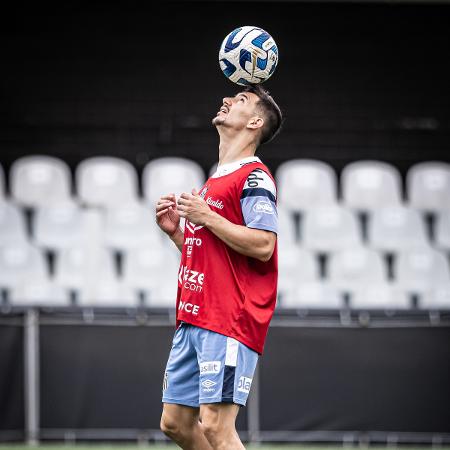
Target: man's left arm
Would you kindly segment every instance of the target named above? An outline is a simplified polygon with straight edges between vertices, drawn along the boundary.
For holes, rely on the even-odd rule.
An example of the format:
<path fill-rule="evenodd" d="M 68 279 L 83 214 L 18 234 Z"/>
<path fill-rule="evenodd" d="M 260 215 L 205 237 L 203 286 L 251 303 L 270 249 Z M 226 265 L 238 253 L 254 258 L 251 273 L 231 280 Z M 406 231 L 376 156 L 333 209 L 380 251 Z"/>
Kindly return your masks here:
<path fill-rule="evenodd" d="M 276 234 L 271 231 L 257 229 L 235 224 L 210 209 L 210 208 L 203 198 L 199 196 L 197 192 L 193 189 L 192 194 L 184 193 L 179 197 L 177 210 L 180 216 L 196 224 L 205 226 L 220 239 L 231 248 L 237 252 L 247 256 L 252 257 L 264 262 L 268 261 L 271 257 L 273 253 L 276 241 Z"/>

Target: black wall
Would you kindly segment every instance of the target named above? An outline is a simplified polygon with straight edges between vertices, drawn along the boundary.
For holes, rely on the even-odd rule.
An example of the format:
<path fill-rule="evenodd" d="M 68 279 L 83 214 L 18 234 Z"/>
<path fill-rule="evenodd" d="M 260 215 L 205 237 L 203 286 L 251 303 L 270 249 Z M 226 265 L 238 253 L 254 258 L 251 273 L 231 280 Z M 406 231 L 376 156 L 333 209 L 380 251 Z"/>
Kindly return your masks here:
<path fill-rule="evenodd" d="M 141 169 L 148 160 L 158 156 L 174 155 L 194 157 L 208 170 L 217 158 L 217 136 L 210 123 L 224 96 L 238 91 L 220 72 L 217 59 L 220 43 L 226 34 L 239 25 L 254 24 L 267 29 L 276 38 L 280 51 L 279 67 L 267 86 L 284 110 L 286 116 L 285 131 L 260 153 L 274 170 L 285 159 L 297 157 L 319 158 L 332 163 L 339 171 L 349 160 L 373 158 L 394 162 L 404 173 L 415 161 L 450 158 L 450 67 L 448 55 L 450 40 L 450 7 L 446 5 L 340 4 L 336 3 L 252 2 L 171 2 L 156 4 L 81 2 L 71 1 L 47 10 L 43 7 L 18 7 L 2 16 L 0 31 L 2 69 L 0 75 L 0 163 L 7 167 L 16 157 L 31 153 L 44 153 L 62 157 L 74 167 L 81 159 L 96 155 L 114 155 L 128 159 Z"/>
<path fill-rule="evenodd" d="M 296 433 L 317 433 L 316 438 L 340 441 L 345 434 L 380 433 L 378 439 L 385 442 L 390 433 L 405 442 L 414 442 L 418 433 L 423 433 L 422 442 L 431 442 L 432 438 L 450 439 L 450 329 L 448 317 L 441 325 L 421 324 L 398 318 L 385 319 L 385 326 L 319 326 L 297 319 L 295 323 L 279 320 L 270 328 L 265 352 L 259 363 L 259 398 L 260 430 L 271 440 L 277 439 L 277 433 Z M 67 431 L 105 430 L 103 436 L 106 440 L 114 430 L 158 430 L 161 411 L 162 378 L 174 330 L 173 325 L 133 325 L 85 323 L 81 320 L 68 322 L 50 314 L 41 313 L 40 338 L 40 426 L 44 440 L 56 432 L 61 439 Z M 23 328 L 16 325 L 13 317 L 4 316 L 0 328 L 0 440 L 19 439 L 24 426 L 23 389 Z M 247 408 L 242 408 L 238 422 L 238 430 L 247 430 Z M 14 438 L 7 430 L 19 431 Z M 333 437 L 328 433 L 339 433 Z M 315 440 L 310 434 L 308 440 Z"/>

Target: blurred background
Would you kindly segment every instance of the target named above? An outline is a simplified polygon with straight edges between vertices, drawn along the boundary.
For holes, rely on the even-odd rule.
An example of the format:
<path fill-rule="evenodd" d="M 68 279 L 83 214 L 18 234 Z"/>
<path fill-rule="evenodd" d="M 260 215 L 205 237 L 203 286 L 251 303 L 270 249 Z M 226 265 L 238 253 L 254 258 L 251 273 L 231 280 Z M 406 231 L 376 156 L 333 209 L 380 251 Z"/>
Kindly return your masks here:
<path fill-rule="evenodd" d="M 155 226 L 154 203 L 161 194 L 199 188 L 217 164 L 218 138 L 211 121 L 225 97 L 240 91 L 221 74 L 217 57 L 222 38 L 239 25 L 258 25 L 273 35 L 281 52 L 278 70 L 265 85 L 285 112 L 284 131 L 258 152 L 277 180 L 280 227 L 280 267 L 278 303 L 249 403 L 239 414 L 238 426 L 243 439 L 250 442 L 421 445 L 443 446 L 450 443 L 450 242 L 450 3 L 419 1 L 361 2 L 292 1 L 110 2 L 64 2 L 57 6 L 17 3 L 1 16 L 0 146 L 0 442 L 107 442 L 151 443 L 166 442 L 159 428 L 162 377 L 174 329 L 175 301 L 179 254 Z"/>

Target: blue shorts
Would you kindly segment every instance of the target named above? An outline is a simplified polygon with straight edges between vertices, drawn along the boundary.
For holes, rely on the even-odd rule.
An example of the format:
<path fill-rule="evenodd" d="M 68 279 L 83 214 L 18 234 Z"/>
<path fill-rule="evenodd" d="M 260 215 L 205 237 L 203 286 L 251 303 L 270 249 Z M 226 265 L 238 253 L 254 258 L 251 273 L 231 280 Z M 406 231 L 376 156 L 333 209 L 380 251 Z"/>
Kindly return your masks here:
<path fill-rule="evenodd" d="M 197 407 L 201 404 L 212 403 L 235 403 L 241 405 L 246 404 L 258 358 L 258 353 L 232 338 L 185 323 L 182 323 L 175 333 L 164 377 L 162 402 Z"/>

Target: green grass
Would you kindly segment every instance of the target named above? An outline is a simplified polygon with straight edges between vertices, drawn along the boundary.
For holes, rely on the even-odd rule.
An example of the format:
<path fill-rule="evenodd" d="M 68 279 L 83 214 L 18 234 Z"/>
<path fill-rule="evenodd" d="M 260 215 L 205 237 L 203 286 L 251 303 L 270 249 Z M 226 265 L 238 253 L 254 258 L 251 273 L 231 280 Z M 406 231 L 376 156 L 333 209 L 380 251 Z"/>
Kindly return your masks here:
<path fill-rule="evenodd" d="M 152 450 L 162 450 L 175 449 L 179 448 L 171 444 L 159 445 L 150 444 L 147 446 L 113 444 L 109 445 L 101 444 L 96 444 L 88 445 L 84 444 L 76 445 L 70 444 L 66 445 L 62 444 L 47 444 L 36 447 L 36 450 L 141 450 L 145 449 Z M 344 447 L 341 445 L 330 446 L 318 445 L 294 445 L 290 444 L 282 445 L 275 445 L 263 444 L 260 446 L 247 446 L 246 449 L 261 450 L 341 450 L 345 448 L 359 448 L 357 447 Z M 0 450 L 30 450 L 30 447 L 22 444 L 17 445 L 13 444 L 4 445 L 0 444 Z M 430 450 L 429 446 L 408 446 L 403 448 L 406 450 Z M 370 450 L 389 450 L 390 447 L 384 446 L 370 446 Z M 450 447 L 439 447 L 439 450 L 450 450 Z M 397 450 L 403 447 L 392 447 Z"/>

